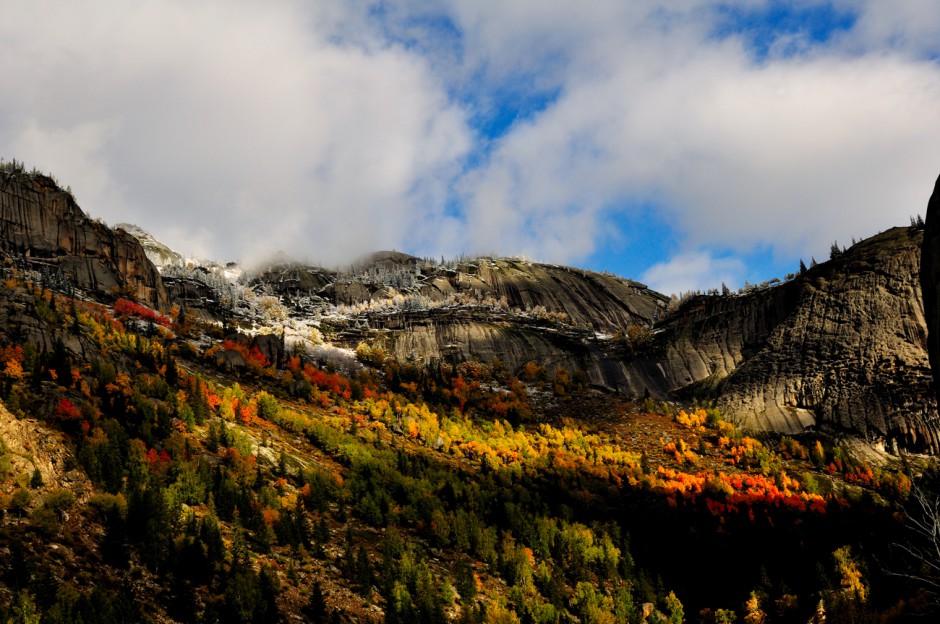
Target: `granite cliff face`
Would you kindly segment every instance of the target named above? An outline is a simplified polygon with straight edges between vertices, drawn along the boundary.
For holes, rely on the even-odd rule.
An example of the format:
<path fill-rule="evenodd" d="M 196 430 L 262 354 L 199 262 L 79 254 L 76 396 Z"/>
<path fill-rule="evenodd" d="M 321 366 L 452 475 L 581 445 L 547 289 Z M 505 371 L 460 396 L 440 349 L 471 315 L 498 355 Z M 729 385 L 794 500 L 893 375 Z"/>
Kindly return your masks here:
<path fill-rule="evenodd" d="M 934 390 L 940 402 L 940 177 L 938 179 L 928 205 L 922 250 L 921 281 L 923 293 L 925 314 L 928 331 L 928 349 L 933 372 Z"/>
<path fill-rule="evenodd" d="M 645 378 L 627 374 L 623 361 L 626 348 L 621 336 L 631 328 L 649 328 L 664 313 L 669 299 L 639 283 L 614 276 L 571 268 L 510 259 L 477 259 L 449 267 L 415 267 L 415 283 L 408 285 L 408 296 L 397 309 L 389 310 L 380 305 L 389 295 L 388 287 L 356 280 L 339 279 L 324 291 L 351 310 L 353 322 L 343 324 L 340 336 L 351 345 L 362 339 L 378 340 L 397 359 L 426 363 L 436 360 L 459 361 L 476 358 L 485 361 L 500 360 L 512 371 L 532 360 L 552 372 L 559 367 L 585 371 L 593 383 L 630 394 L 643 395 L 648 385 Z"/>
<path fill-rule="evenodd" d="M 697 296 L 666 316 L 666 298 L 636 283 L 600 274 L 531 263 L 481 260 L 450 275 L 428 275 L 419 291 L 430 300 L 472 294 L 497 304 L 394 312 L 364 310 L 339 334 L 352 344 L 364 338 L 379 341 L 396 358 L 420 362 L 477 358 L 488 361 L 498 358 L 513 370 L 532 360 L 548 368 L 583 369 L 591 382 L 637 397 L 648 395 L 663 399 L 698 398 L 716 401 L 726 414 L 752 429 L 794 433 L 809 429 L 849 433 L 912 450 L 940 451 L 940 431 L 931 386 L 924 307 L 919 281 L 922 229 L 898 227 L 856 244 L 839 256 L 777 286 L 733 295 Z M 359 303 L 381 298 L 382 294 L 360 283 L 346 285 L 345 294 L 359 288 Z"/>
<path fill-rule="evenodd" d="M 136 238 L 122 230 L 113 230 L 88 218 L 81 210 L 68 192 L 64 191 L 49 177 L 37 174 L 28 174 L 18 168 L 8 166 L 0 171 L 0 250 L 16 258 L 25 260 L 33 268 L 60 276 L 79 288 L 106 296 L 117 294 L 129 296 L 154 308 L 165 309 L 168 303 L 167 294 L 158 272 L 148 259 Z"/>
<path fill-rule="evenodd" d="M 659 363 L 675 394 L 705 396 L 716 399 L 721 409 L 751 428 L 795 433 L 809 427 L 831 431 L 844 431 L 918 450 L 940 451 L 940 439 L 935 399 L 931 391 L 924 310 L 919 281 L 920 254 L 923 232 L 918 228 L 894 228 L 855 245 L 843 254 L 782 285 L 746 296 L 704 297 L 689 303 L 661 324 Z"/>

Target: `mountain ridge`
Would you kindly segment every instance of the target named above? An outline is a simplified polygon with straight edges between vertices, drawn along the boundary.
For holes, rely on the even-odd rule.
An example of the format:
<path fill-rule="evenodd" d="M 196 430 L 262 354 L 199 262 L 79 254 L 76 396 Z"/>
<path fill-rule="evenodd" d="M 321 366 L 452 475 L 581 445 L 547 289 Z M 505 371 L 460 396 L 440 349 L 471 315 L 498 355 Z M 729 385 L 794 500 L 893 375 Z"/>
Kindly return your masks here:
<path fill-rule="evenodd" d="M 98 269 L 71 278 L 99 295 L 115 296 L 96 275 L 112 271 L 125 293 L 160 310 L 174 304 L 250 332 L 268 327 L 311 349 L 321 337 L 351 349 L 364 342 L 400 360 L 425 365 L 435 362 L 498 361 L 517 374 L 529 361 L 546 368 L 546 375 L 582 373 L 586 382 L 636 398 L 713 401 L 741 424 L 756 430 L 797 433 L 807 429 L 849 433 L 892 448 L 940 452 L 940 433 L 931 385 L 924 304 L 919 281 L 922 228 L 893 228 L 855 245 L 837 256 L 778 284 L 734 294 L 702 294 L 678 303 L 634 281 L 606 274 L 510 258 L 480 258 L 440 263 L 395 252 L 377 252 L 349 271 L 336 271 L 282 260 L 247 274 L 237 266 L 184 266 L 177 254 L 135 225 L 114 232 L 88 219 L 51 179 L 20 174 L 4 178 L 1 248 L 35 262 L 41 257 L 61 271 L 76 264 L 75 258 Z M 158 272 L 147 255 L 168 259 Z M 76 245 L 76 240 L 115 242 Z"/>
<path fill-rule="evenodd" d="M 913 393 L 929 388 L 923 309 L 916 277 L 923 232 L 913 227 L 889 229 L 778 285 L 671 301 L 630 280 L 514 259 L 439 263 L 401 257 L 337 273 L 280 260 L 256 273 L 233 266 L 168 263 L 163 269 L 169 308 L 165 315 L 125 288 L 117 293 L 92 283 L 71 283 L 59 268 L 70 247 L 16 248 L 4 255 L 0 288 L 0 617 L 5 621 L 198 622 L 601 622 L 724 621 L 805 622 L 814 617 L 835 623 L 858 620 L 900 621 L 926 610 L 915 575 L 920 567 L 895 546 L 906 534 L 903 503 L 912 491 L 911 472 L 932 459 L 877 451 L 870 443 L 883 433 L 903 448 L 930 450 L 933 420 L 902 411 Z M 814 432 L 750 436 L 730 400 L 744 400 L 743 415 L 793 407 L 812 412 Z M 868 355 L 885 356 L 885 368 L 857 365 Z M 618 395 L 588 387 L 619 380 Z M 858 423 L 826 418 L 831 413 L 857 414 Z M 868 438 L 869 444 L 839 439 L 846 432 Z M 722 408 L 689 407 L 697 399 Z M 916 514 L 917 489 L 906 507 Z M 805 387 L 821 374 L 816 392 Z"/>

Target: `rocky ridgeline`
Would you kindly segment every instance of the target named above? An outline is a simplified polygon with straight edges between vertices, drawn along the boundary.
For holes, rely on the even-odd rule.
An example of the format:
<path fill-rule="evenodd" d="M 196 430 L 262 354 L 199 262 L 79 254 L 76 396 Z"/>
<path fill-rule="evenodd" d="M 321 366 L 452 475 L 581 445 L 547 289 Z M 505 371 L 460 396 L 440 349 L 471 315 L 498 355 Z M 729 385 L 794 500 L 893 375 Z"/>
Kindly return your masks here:
<path fill-rule="evenodd" d="M 259 302 L 304 323 L 318 324 L 330 340 L 353 347 L 361 340 L 382 344 L 390 355 L 407 362 L 500 360 L 512 371 L 532 360 L 549 369 L 583 370 L 591 382 L 634 397 L 714 399 L 726 414 L 752 428 L 796 433 L 809 428 L 834 432 L 848 432 L 908 449 L 940 452 L 940 433 L 927 349 L 927 324 L 937 357 L 938 219 L 935 194 L 925 228 L 895 228 L 857 244 L 840 255 L 776 286 L 740 294 L 699 296 L 667 313 L 669 299 L 637 282 L 605 274 L 514 259 L 479 259 L 437 263 L 394 252 L 377 253 L 344 272 L 280 261 L 234 282 L 231 267 L 184 267 L 176 254 L 138 228 L 127 226 L 145 245 L 122 229 L 114 231 L 87 218 L 52 179 L 6 166 L 0 176 L 0 248 L 16 261 L 66 276 L 78 287 L 100 295 L 123 294 L 162 310 L 174 303 L 203 310 L 208 317 L 243 317 L 259 323 Z M 166 284 L 143 249 L 168 260 Z"/>
<path fill-rule="evenodd" d="M 25 171 L 15 165 L 4 165 L 0 170 L 0 251 L 18 260 L 25 260 L 33 269 L 66 279 L 79 288 L 106 297 L 118 295 L 132 297 L 154 308 L 165 309 L 168 303 L 167 294 L 158 271 L 147 258 L 137 239 L 121 230 L 113 230 L 101 223 L 89 219 L 76 204 L 71 194 L 63 190 L 50 177 Z"/>
<path fill-rule="evenodd" d="M 751 428 L 795 433 L 809 427 L 832 431 L 846 431 L 906 448 L 937 452 L 940 448 L 936 403 L 931 388 L 924 313 L 919 278 L 922 229 L 895 228 L 861 242 L 835 258 L 782 285 L 746 296 L 704 297 L 691 302 L 661 324 L 659 361 L 675 393 L 713 397 L 724 411 Z"/>

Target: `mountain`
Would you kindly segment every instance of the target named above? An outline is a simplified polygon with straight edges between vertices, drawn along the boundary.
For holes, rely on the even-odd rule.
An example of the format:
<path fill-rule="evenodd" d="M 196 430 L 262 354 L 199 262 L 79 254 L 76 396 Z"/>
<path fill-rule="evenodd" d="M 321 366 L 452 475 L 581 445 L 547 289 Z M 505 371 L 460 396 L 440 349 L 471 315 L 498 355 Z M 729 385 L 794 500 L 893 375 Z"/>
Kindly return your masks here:
<path fill-rule="evenodd" d="M 788 282 L 750 294 L 728 297 L 701 297 L 691 301 L 659 325 L 663 351 L 659 361 L 679 393 L 715 399 L 720 408 L 749 428 L 794 433 L 809 427 L 834 433 L 845 432 L 908 449 L 938 452 L 938 424 L 935 398 L 931 391 L 924 310 L 919 281 L 920 254 L 923 232 L 919 227 L 894 228 L 856 244 L 833 259 L 812 268 Z"/>
<path fill-rule="evenodd" d="M 182 256 L 162 243 L 146 231 L 133 224 L 121 223 L 114 226 L 114 230 L 122 230 L 137 239 L 144 251 L 147 257 L 156 268 L 160 270 L 170 266 L 181 266 L 185 263 Z"/>
<path fill-rule="evenodd" d="M 898 447 L 933 449 L 925 323 L 917 279 L 923 232 L 916 226 L 885 231 L 786 281 L 730 293 L 670 299 L 628 279 L 517 259 L 478 258 L 443 263 L 389 251 L 375 254 L 344 270 L 306 266 L 278 256 L 261 269 L 174 259 L 173 252 L 134 225 L 114 232 L 84 216 L 52 179 L 6 166 L 0 296 L 0 620 L 10 622 L 427 622 L 796 622 L 907 621 L 931 609 L 920 563 L 904 547 L 930 478 L 910 479 L 930 458 L 889 453 L 841 433 L 896 440 Z M 66 269 L 78 261 L 113 279 L 116 289 Z M 795 432 L 754 436 L 757 427 Z M 692 409 L 694 398 L 721 406 Z M 159 249 L 160 271 L 146 257 Z"/>
<path fill-rule="evenodd" d="M 531 361 L 547 368 L 550 376 L 559 368 L 583 372 L 589 382 L 634 397 L 650 396 L 663 400 L 694 399 L 715 401 L 725 414 L 749 428 L 787 433 L 815 430 L 851 434 L 891 447 L 938 452 L 938 424 L 935 398 L 931 394 L 923 299 L 918 281 L 923 229 L 913 226 L 893 229 L 856 244 L 835 257 L 781 283 L 734 294 L 697 296 L 671 307 L 668 298 L 630 280 L 587 271 L 509 259 L 477 259 L 441 266 L 416 260 L 394 272 L 385 266 L 369 267 L 345 276 L 296 266 L 265 270 L 256 279 L 256 286 L 300 299 L 319 298 L 322 323 L 333 330 L 334 339 L 352 348 L 365 339 L 399 360 L 413 362 L 498 360 L 515 372 Z"/>
<path fill-rule="evenodd" d="M 940 452 L 937 410 L 931 387 L 924 299 L 920 286 L 920 249 L 933 250 L 921 227 L 895 228 L 861 242 L 789 280 L 740 292 L 694 296 L 679 304 L 639 283 L 611 275 L 518 259 L 476 258 L 441 263 L 396 252 L 377 252 L 344 271 L 307 266 L 281 258 L 254 272 L 219 264 L 184 265 L 181 256 L 135 225 L 112 230 L 85 217 L 72 198 L 49 178 L 9 170 L 3 176 L 0 248 L 47 272 L 51 270 L 101 297 L 121 292 L 160 310 L 174 304 L 201 311 L 209 318 L 263 326 L 302 338 L 315 328 L 336 344 L 352 348 L 364 342 L 403 362 L 425 365 L 435 362 L 496 361 L 517 374 L 530 362 L 544 368 L 549 379 L 559 372 L 632 398 L 714 401 L 728 417 L 751 429 L 795 434 L 805 430 L 847 433 L 894 448 Z"/>

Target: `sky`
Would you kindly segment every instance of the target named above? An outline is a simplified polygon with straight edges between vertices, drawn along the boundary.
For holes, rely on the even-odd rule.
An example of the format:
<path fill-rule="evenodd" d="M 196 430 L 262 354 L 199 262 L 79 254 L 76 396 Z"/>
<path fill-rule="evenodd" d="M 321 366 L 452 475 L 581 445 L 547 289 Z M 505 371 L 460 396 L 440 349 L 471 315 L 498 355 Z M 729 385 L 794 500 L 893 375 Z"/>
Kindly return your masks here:
<path fill-rule="evenodd" d="M 136 223 L 181 253 L 252 264 L 279 250 L 299 259 L 340 266 L 371 250 L 394 249 L 428 257 L 495 254 L 584 267 L 637 279 L 666 294 L 762 282 L 797 270 L 800 260 L 825 260 L 833 240 L 844 245 L 922 215 L 940 167 L 940 4 L 934 0 L 768 0 L 572 1 L 548 0 L 282 0 L 124 1 L 0 0 L 0 156 L 50 173 L 72 190 L 83 211 L 110 224 Z"/>

